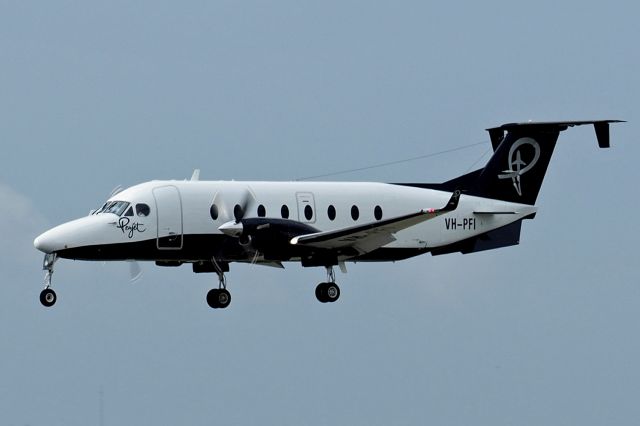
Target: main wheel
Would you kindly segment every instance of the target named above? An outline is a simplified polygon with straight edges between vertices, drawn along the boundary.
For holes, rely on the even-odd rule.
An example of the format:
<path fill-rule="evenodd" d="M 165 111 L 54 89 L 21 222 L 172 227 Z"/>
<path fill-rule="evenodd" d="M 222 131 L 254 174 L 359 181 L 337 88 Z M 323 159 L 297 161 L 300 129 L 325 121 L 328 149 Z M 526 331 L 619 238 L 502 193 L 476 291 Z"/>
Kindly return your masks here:
<path fill-rule="evenodd" d="M 40 301 L 42 305 L 46 307 L 50 307 L 54 305 L 57 299 L 57 295 L 56 295 L 55 291 L 50 288 L 45 288 L 40 294 Z"/>
<path fill-rule="evenodd" d="M 218 293 L 221 291 L 218 289 L 212 289 L 207 293 L 207 297 L 206 298 L 207 302 L 210 307 L 215 309 L 219 307 L 218 302 Z"/>
<path fill-rule="evenodd" d="M 327 303 L 328 301 L 326 294 L 326 288 L 328 283 L 322 283 L 318 284 L 315 290 L 315 294 L 318 301 L 322 303 Z"/>
<path fill-rule="evenodd" d="M 213 289 L 208 292 L 207 297 L 207 302 L 210 307 L 215 309 L 220 308 L 224 308 L 228 307 L 231 301 L 231 296 L 228 290 L 224 289 Z"/>
<path fill-rule="evenodd" d="M 228 307 L 231 301 L 231 296 L 228 290 L 224 289 L 220 289 L 218 293 L 217 298 L 218 307 L 220 308 L 224 308 Z"/>
<path fill-rule="evenodd" d="M 324 296 L 325 294 L 326 301 L 331 303 L 337 301 L 340 295 L 340 289 L 339 287 L 336 283 L 332 282 L 331 283 L 327 283 L 326 282 Z"/>

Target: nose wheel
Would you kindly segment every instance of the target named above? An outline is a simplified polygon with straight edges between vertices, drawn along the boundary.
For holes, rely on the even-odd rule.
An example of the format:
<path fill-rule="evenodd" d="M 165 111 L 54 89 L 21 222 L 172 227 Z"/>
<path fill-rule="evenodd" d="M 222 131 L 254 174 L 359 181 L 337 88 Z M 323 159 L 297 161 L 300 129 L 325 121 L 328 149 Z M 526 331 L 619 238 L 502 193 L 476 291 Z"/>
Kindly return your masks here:
<path fill-rule="evenodd" d="M 50 307 L 54 305 L 57 299 L 57 296 L 54 290 L 50 288 L 45 288 L 40 294 L 40 301 L 42 305 L 46 307 Z"/>
<path fill-rule="evenodd" d="M 46 272 L 44 280 L 44 288 L 40 294 L 40 301 L 42 305 L 46 307 L 50 307 L 54 305 L 57 300 L 57 296 L 54 290 L 50 288 L 51 284 L 52 277 L 54 270 L 54 265 L 57 259 L 57 255 L 54 253 L 50 253 L 45 255 L 43 263 L 43 268 Z"/>

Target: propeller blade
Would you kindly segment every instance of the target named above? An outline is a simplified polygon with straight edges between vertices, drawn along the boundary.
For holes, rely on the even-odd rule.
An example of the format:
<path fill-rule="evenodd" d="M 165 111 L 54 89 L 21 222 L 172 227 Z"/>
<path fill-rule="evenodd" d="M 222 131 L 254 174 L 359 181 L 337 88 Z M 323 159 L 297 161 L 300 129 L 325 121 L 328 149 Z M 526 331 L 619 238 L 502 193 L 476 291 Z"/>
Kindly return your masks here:
<path fill-rule="evenodd" d="M 232 220 L 231 212 L 221 193 L 217 192 L 213 199 L 213 203 L 217 209 L 218 219 L 225 223 Z"/>
<path fill-rule="evenodd" d="M 130 282 L 135 282 L 139 280 L 142 276 L 142 270 L 139 263 L 136 261 L 131 260 L 126 262 L 129 264 Z"/>
<path fill-rule="evenodd" d="M 108 199 L 112 197 L 117 194 L 123 190 L 123 188 L 121 185 L 117 185 L 111 192 L 107 198 Z"/>
<path fill-rule="evenodd" d="M 224 223 L 234 221 L 237 225 L 245 217 L 251 205 L 255 202 L 255 198 L 249 188 L 245 188 L 239 196 L 232 197 L 230 193 L 223 196 L 219 191 L 214 197 L 213 204 L 215 204 L 217 208 L 219 217 Z M 234 199 L 239 201 L 233 204 L 229 203 L 229 199 Z"/>
<path fill-rule="evenodd" d="M 253 195 L 249 189 L 247 188 L 244 193 L 240 203 L 234 206 L 234 218 L 236 219 L 236 223 L 239 223 L 245 216 L 248 210 L 248 208 L 252 203 L 255 200 Z"/>

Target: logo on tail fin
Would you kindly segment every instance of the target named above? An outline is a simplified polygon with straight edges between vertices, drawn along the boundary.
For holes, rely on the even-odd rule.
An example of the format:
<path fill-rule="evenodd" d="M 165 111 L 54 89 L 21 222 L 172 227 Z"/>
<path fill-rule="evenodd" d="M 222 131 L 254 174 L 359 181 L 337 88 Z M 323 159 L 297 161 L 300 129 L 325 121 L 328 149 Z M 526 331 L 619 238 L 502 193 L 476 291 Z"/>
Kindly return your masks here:
<path fill-rule="evenodd" d="M 531 170 L 540 158 L 540 147 L 537 141 L 531 138 L 525 137 L 517 140 L 511 147 L 509 152 L 508 161 L 509 169 L 498 175 L 498 179 L 504 179 L 511 178 L 514 188 L 521 197 L 522 193 L 520 177 L 528 171 Z M 528 163 L 522 159 L 523 156 L 521 148 L 526 145 L 532 147 L 533 151 L 533 158 Z"/>

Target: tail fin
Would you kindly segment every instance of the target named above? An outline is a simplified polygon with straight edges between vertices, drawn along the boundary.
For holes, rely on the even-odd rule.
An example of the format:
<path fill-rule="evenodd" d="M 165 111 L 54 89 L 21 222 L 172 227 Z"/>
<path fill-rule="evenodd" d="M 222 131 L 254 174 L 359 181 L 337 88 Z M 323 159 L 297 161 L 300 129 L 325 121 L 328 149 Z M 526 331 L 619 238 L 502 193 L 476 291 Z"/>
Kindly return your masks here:
<path fill-rule="evenodd" d="M 609 148 L 609 123 L 622 122 L 618 120 L 543 122 L 513 123 L 488 129 L 493 147 L 494 154 L 484 168 L 441 184 L 441 188 L 451 191 L 458 189 L 472 195 L 533 205 L 536 200 L 560 132 L 574 126 L 589 124 L 593 123 L 600 148 Z"/>

